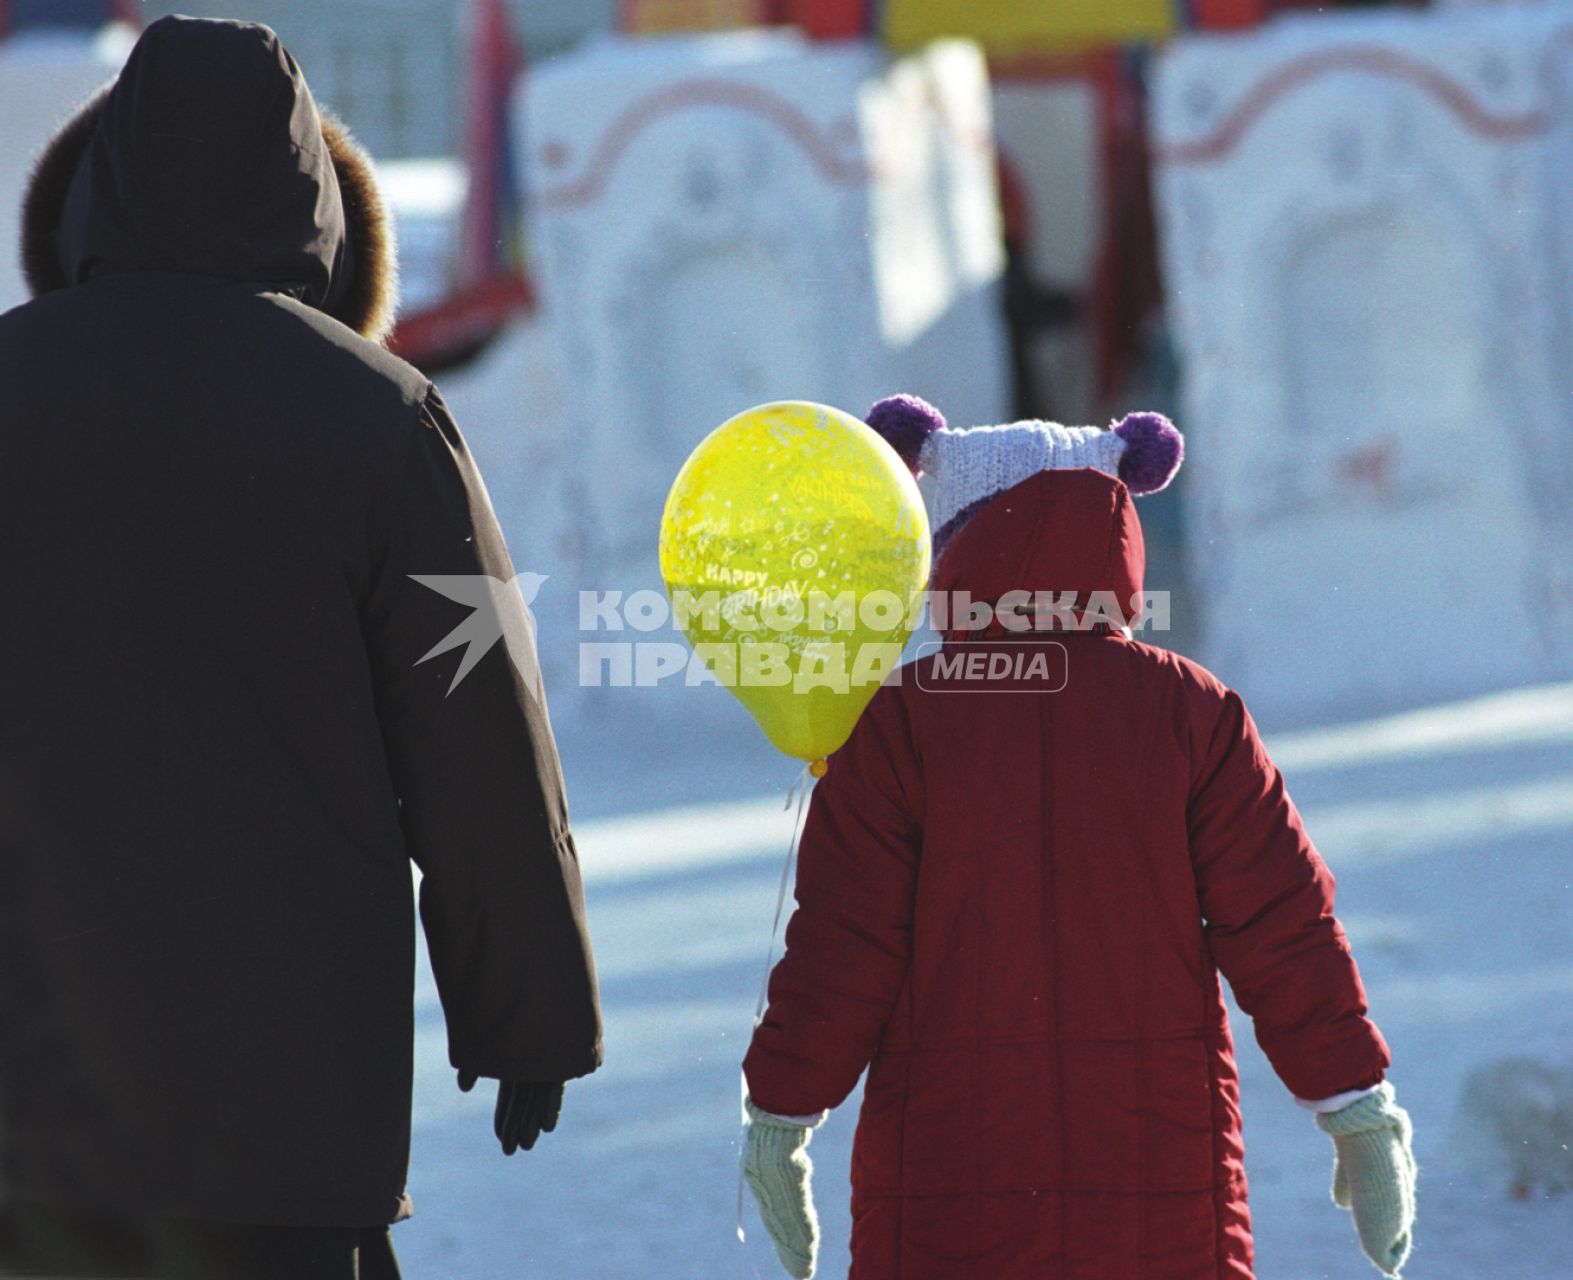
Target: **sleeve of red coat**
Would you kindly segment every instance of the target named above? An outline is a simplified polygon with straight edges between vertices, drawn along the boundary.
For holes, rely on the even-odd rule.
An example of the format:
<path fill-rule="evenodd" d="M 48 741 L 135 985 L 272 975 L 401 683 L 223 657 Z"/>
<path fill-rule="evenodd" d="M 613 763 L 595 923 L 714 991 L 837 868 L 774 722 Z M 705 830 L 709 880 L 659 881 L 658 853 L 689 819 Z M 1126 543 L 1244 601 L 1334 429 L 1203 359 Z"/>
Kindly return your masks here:
<path fill-rule="evenodd" d="M 517 591 L 503 592 L 491 610 L 504 634 L 455 685 L 466 646 L 433 655 L 447 637 L 477 611 L 416 578 L 512 583 L 515 572 L 478 470 L 454 422 L 434 388 L 423 402 L 401 478 L 372 534 L 379 563 L 362 614 L 386 750 L 409 854 L 421 870 L 420 915 L 446 1020 L 452 1065 L 479 1076 L 521 1081 L 558 1081 L 586 1075 L 602 1062 L 601 1020 L 577 854 L 569 827 L 563 780 L 535 655 L 533 625 Z"/>
<path fill-rule="evenodd" d="M 845 746 L 830 758 L 828 772 L 815 789 L 802 838 L 796 886 L 797 907 L 787 929 L 785 953 L 770 978 L 768 1008 L 743 1064 L 751 1096 L 758 1107 L 778 1115 L 808 1116 L 840 1105 L 868 1064 L 904 982 L 909 961 L 919 849 L 921 802 L 919 770 L 898 688 L 889 687 L 878 692 Z"/>
<path fill-rule="evenodd" d="M 1253 1019 L 1256 1038 L 1282 1081 L 1297 1097 L 1314 1100 L 1379 1082 L 1390 1061 L 1387 1045 L 1367 1014 L 1365 991 L 1343 930 L 1333 913 L 1335 880 L 1312 843 L 1240 697 L 1229 690 L 1217 704 L 1217 718 L 1199 753 L 1188 814 L 1190 844 L 1211 951 L 1243 1011 Z"/>

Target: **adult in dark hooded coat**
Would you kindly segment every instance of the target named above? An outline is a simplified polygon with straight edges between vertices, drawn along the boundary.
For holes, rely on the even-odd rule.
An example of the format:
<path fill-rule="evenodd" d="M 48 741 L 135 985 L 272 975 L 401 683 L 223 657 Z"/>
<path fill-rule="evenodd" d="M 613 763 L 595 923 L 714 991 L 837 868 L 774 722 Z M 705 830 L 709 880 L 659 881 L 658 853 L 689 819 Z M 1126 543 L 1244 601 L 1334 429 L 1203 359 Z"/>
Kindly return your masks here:
<path fill-rule="evenodd" d="M 414 916 L 409 858 L 423 871 L 419 905 L 460 1078 L 497 1078 L 505 1149 L 552 1125 L 561 1084 L 601 1062 L 600 1019 L 576 857 L 527 614 L 515 591 L 497 594 L 503 639 L 459 679 L 462 649 L 422 662 L 469 614 L 413 576 L 515 577 L 480 476 L 434 386 L 381 347 L 393 308 L 393 248 L 368 165 L 341 128 L 320 116 L 298 67 L 267 28 L 167 18 L 147 28 L 116 83 L 67 125 L 40 161 L 24 209 L 24 264 L 36 298 L 0 318 L 0 1173 L 13 1233 L 52 1214 L 89 1211 L 136 1223 L 254 1224 L 319 1232 L 386 1225 L 408 1212 Z M 339 1251 L 352 1269 L 354 1236 L 315 1237 L 311 1256 Z M 278 1275 L 348 1275 L 297 1260 Z"/>

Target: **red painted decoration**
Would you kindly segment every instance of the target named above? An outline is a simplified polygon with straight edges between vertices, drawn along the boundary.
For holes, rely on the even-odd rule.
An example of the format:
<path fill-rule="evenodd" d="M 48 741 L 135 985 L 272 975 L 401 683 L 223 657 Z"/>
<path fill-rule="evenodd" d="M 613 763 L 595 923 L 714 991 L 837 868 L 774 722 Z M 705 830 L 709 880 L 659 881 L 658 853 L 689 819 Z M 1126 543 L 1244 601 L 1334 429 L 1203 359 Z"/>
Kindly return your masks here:
<path fill-rule="evenodd" d="M 869 30 L 868 0 L 781 0 L 779 7 L 780 20 L 798 27 L 812 38 L 825 40 L 864 36 Z"/>
<path fill-rule="evenodd" d="M 1265 0 L 1191 0 L 1190 8 L 1194 26 L 1206 30 L 1223 30 L 1248 28 L 1261 22 L 1267 15 L 1269 7 Z"/>

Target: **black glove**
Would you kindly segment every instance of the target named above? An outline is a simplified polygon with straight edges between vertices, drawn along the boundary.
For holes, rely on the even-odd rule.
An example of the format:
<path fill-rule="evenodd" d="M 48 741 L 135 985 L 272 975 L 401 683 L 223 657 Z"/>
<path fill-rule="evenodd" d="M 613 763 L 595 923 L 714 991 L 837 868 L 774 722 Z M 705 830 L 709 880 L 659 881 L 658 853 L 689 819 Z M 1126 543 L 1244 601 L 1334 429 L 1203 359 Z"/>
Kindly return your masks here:
<path fill-rule="evenodd" d="M 542 1132 L 554 1132 L 560 1113 L 564 1091 L 563 1083 L 528 1083 L 500 1081 L 494 1118 L 494 1130 L 505 1155 L 512 1156 L 518 1149 L 531 1150 Z M 461 1091 L 469 1092 L 477 1082 L 478 1076 L 459 1070 L 458 1083 Z"/>

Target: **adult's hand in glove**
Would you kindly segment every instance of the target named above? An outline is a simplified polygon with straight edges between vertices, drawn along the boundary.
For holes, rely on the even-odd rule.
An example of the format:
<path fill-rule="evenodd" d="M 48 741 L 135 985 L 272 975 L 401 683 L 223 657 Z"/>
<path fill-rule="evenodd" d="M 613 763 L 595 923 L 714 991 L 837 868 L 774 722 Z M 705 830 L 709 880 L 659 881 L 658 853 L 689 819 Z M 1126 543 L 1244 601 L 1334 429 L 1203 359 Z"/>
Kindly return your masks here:
<path fill-rule="evenodd" d="M 743 1170 L 758 1206 L 763 1223 L 788 1274 L 798 1280 L 806 1280 L 814 1274 L 820 1235 L 811 1189 L 812 1164 L 806 1150 L 814 1127 L 784 1120 L 759 1110 L 750 1100 L 746 1105 L 750 1121 L 747 1131 Z"/>
<path fill-rule="evenodd" d="M 541 1134 L 555 1129 L 560 1113 L 565 1086 L 560 1082 L 534 1083 L 499 1081 L 496 1107 L 494 1115 L 494 1131 L 505 1155 L 510 1156 L 520 1149 L 531 1150 Z M 460 1091 L 469 1092 L 479 1077 L 461 1070 L 458 1075 Z"/>
<path fill-rule="evenodd" d="M 1384 1082 L 1371 1094 L 1342 1109 L 1316 1116 L 1317 1125 L 1334 1138 L 1335 1162 L 1332 1196 L 1338 1206 L 1351 1210 L 1361 1247 L 1383 1273 L 1397 1276 L 1410 1253 L 1416 1213 L 1416 1165 L 1412 1151 L 1412 1124 L 1407 1112 L 1395 1104 L 1392 1086 Z"/>

